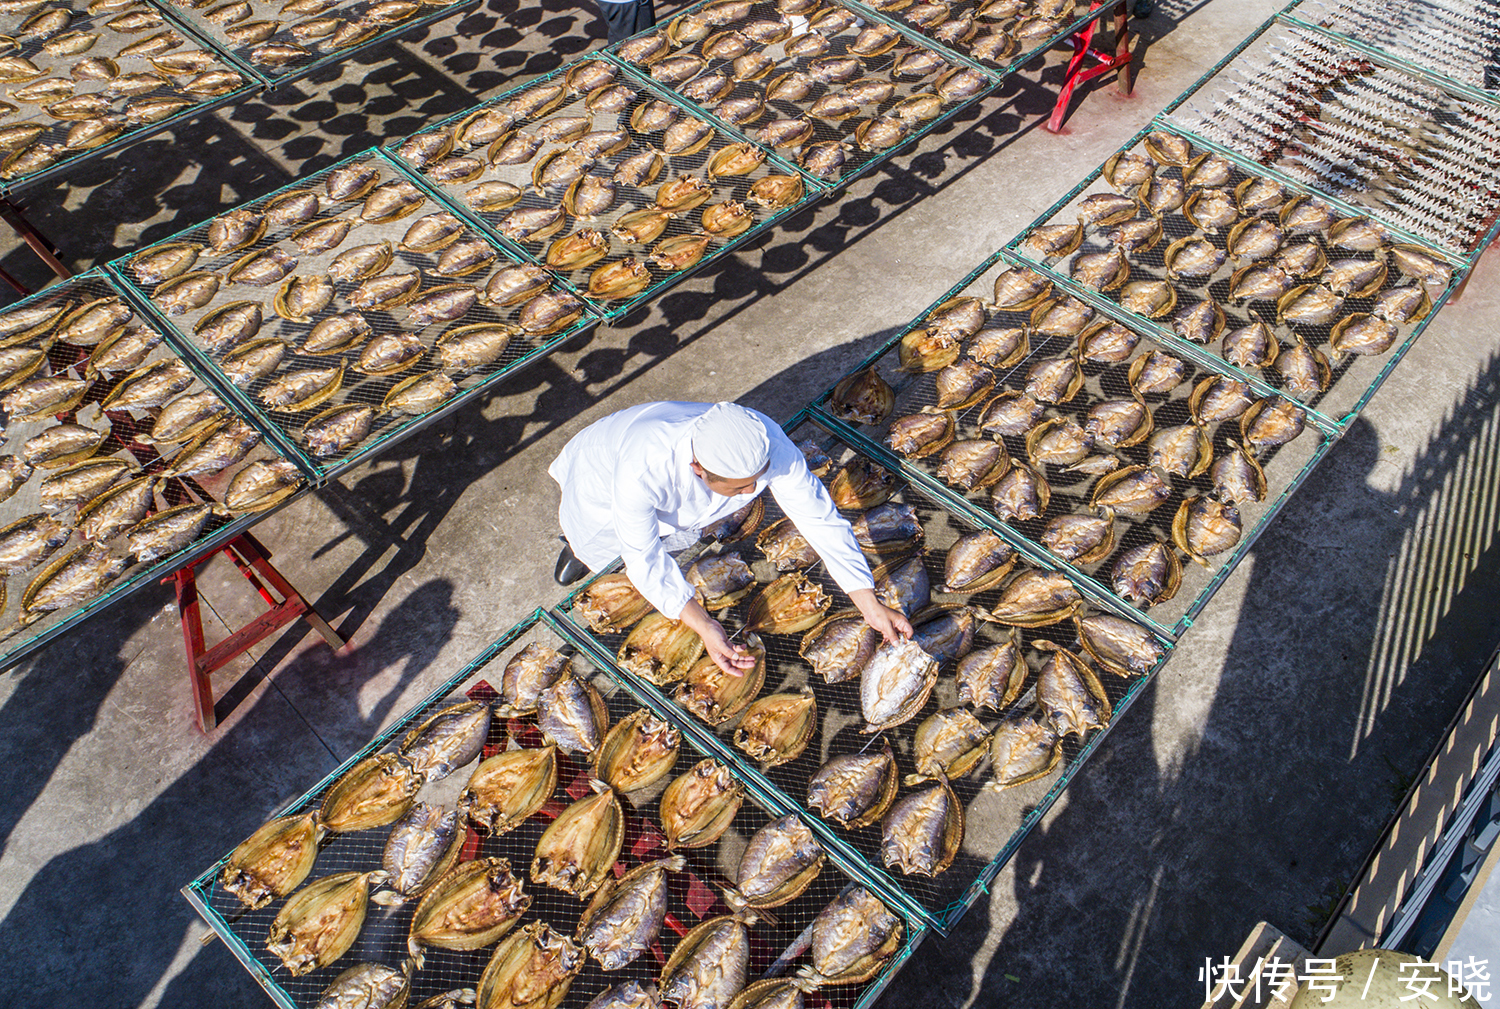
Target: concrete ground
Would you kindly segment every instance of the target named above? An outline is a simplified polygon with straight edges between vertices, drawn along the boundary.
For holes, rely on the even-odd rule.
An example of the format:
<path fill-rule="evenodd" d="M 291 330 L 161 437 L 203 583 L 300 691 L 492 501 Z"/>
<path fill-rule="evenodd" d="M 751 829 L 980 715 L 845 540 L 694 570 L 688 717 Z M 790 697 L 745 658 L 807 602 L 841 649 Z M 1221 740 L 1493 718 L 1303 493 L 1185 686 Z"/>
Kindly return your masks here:
<path fill-rule="evenodd" d="M 0 1005 L 260 1007 L 268 1000 L 222 946 L 199 947 L 205 929 L 176 890 L 534 607 L 554 602 L 554 489 L 542 471 L 569 436 L 593 419 L 631 403 L 660 398 L 736 399 L 784 418 L 1044 209 L 1278 7 L 1270 2 L 1164 3 L 1139 26 L 1146 43 L 1134 98 L 1090 93 L 1058 137 L 1039 129 L 1060 71 L 1056 56 L 857 185 L 839 203 L 806 212 L 624 322 L 508 381 L 498 392 L 263 523 L 257 532 L 290 576 L 354 645 L 338 658 L 299 625 L 218 678 L 235 708 L 208 737 L 195 729 L 174 608 L 166 588 L 146 589 L 0 677 L 0 759 L 8 784 L 0 809 Z M 1267 919 L 1306 943 L 1317 931 L 1500 636 L 1494 616 L 1500 560 L 1493 533 L 1500 486 L 1500 264 L 1485 262 L 1460 302 L 1446 310 L 1216 598 L 1170 661 L 953 936 L 926 944 L 884 997 L 884 1005 L 1197 1005 L 1203 960 L 1231 955 L 1257 920 Z M 31 217 L 80 268 L 156 239 L 550 68 L 597 43 L 603 27 L 586 9 L 497 1 L 297 85 L 151 141 L 27 197 Z M 231 570 L 210 568 L 202 584 L 219 632 L 256 612 L 259 603 Z M 36 283 L 43 278 L 25 250 L 10 249 L 0 265 Z"/>

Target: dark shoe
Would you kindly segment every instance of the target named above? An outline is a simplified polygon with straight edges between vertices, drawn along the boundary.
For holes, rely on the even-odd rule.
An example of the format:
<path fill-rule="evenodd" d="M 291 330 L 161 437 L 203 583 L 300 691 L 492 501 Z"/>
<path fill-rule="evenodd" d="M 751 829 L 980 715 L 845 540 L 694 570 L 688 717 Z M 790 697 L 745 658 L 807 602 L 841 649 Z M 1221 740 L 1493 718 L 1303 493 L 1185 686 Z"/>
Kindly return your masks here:
<path fill-rule="evenodd" d="M 1150 0 L 1136 0 L 1132 9 L 1132 17 L 1142 19 L 1150 17 L 1154 10 L 1154 3 Z"/>
<path fill-rule="evenodd" d="M 576 558 L 570 546 L 565 543 L 558 557 L 554 572 L 554 578 L 559 585 L 566 586 L 575 583 L 589 573 L 589 568 Z"/>

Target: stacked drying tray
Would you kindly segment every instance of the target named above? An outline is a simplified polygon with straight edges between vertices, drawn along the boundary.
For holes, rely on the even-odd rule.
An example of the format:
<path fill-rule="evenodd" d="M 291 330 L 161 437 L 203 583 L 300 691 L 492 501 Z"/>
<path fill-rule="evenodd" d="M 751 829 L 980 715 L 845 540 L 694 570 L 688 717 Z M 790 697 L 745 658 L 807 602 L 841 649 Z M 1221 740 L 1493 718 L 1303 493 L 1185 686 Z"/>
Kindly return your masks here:
<path fill-rule="evenodd" d="M 838 851 L 826 850 L 799 819 L 749 793 L 733 767 L 659 720 L 554 620 L 539 611 L 510 631 L 369 745 L 182 891 L 281 1007 L 311 1007 L 324 994 L 363 986 L 370 1007 L 419 1002 L 477 988 L 477 1006 L 503 1005 L 505 992 L 541 980 L 538 1006 L 653 1006 L 656 992 L 685 1007 L 715 1005 L 866 1009 L 925 935 Z"/>
<path fill-rule="evenodd" d="M 859 860 L 916 917 L 944 935 L 957 923 L 1166 655 L 1168 646 L 1123 608 L 1051 563 L 1034 563 L 977 523 L 809 421 L 789 428 L 845 515 L 874 568 L 881 600 L 907 613 L 916 629 L 914 644 L 884 648 L 773 501 L 759 498 L 679 560 L 725 629 L 757 655 L 756 669 L 740 678 L 722 675 L 693 633 L 652 610 L 621 573 L 603 575 L 572 594 L 559 609 L 602 659 L 726 761 L 738 761 L 774 802 L 808 817 L 826 845 Z"/>
<path fill-rule="evenodd" d="M 0 313 L 0 406 L 6 417 L 3 434 L 9 454 L 0 458 L 0 569 L 0 618 L 5 636 L 0 648 L 10 660 L 58 634 L 112 600 L 243 530 L 305 486 L 299 469 L 278 456 L 251 425 L 164 340 L 162 329 L 103 274 L 93 272 L 62 282 Z"/>

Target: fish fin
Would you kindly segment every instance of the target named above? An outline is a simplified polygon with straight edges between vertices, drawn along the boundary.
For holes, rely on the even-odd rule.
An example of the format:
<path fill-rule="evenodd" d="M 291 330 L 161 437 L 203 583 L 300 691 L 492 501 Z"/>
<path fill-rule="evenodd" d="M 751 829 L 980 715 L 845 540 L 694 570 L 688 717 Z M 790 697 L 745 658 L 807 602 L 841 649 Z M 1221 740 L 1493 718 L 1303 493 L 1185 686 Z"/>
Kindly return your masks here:
<path fill-rule="evenodd" d="M 905 776 L 903 780 L 908 787 L 913 787 L 931 779 L 927 776 L 913 773 Z"/>
<path fill-rule="evenodd" d="M 679 854 L 675 854 L 660 860 L 664 867 L 667 871 L 678 872 L 683 871 L 686 867 L 687 861 L 685 857 Z"/>
<path fill-rule="evenodd" d="M 425 963 L 425 957 L 423 954 L 421 944 L 413 938 L 409 938 L 408 942 L 409 962 L 413 965 L 416 970 L 421 970 Z"/>
<path fill-rule="evenodd" d="M 373 903 L 385 907 L 399 907 L 405 903 L 406 897 L 397 891 L 391 890 L 381 890 L 371 894 L 369 900 Z"/>

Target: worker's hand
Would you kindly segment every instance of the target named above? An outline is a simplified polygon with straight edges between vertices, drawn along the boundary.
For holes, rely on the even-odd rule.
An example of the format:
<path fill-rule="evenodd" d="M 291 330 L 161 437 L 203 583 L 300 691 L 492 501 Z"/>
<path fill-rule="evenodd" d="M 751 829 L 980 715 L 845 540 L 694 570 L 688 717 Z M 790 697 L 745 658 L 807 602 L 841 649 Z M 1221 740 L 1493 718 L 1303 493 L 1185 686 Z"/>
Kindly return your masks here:
<path fill-rule="evenodd" d="M 730 642 L 721 624 L 710 616 L 696 599 L 687 604 L 678 619 L 685 623 L 699 635 L 709 656 L 726 673 L 735 676 L 742 676 L 755 666 L 755 657 L 744 647 Z"/>
<path fill-rule="evenodd" d="M 880 603 L 872 589 L 863 589 L 850 593 L 850 597 L 867 623 L 881 634 L 886 642 L 893 643 L 909 638 L 912 633 L 912 626 L 903 614 Z"/>

